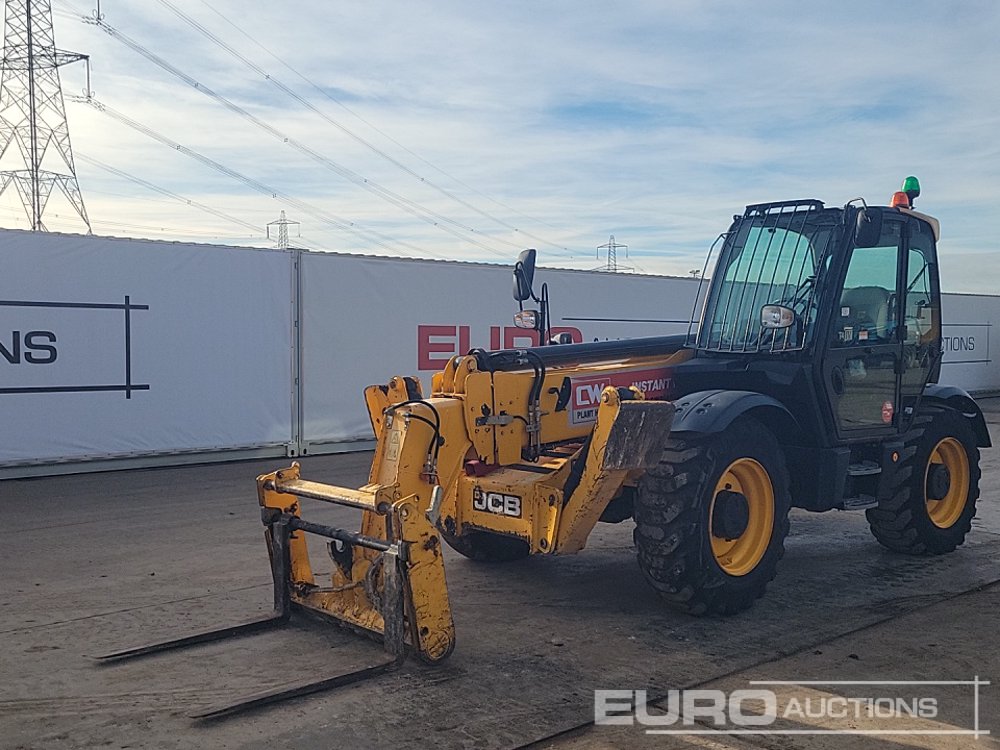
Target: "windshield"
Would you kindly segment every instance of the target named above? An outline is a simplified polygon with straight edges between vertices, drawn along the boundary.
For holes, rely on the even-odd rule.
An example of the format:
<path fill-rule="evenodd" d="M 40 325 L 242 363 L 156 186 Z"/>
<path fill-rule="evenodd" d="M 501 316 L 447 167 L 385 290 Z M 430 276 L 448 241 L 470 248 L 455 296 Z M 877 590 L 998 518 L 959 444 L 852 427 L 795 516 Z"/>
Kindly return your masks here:
<path fill-rule="evenodd" d="M 773 212 L 766 209 L 750 212 L 739 220 L 728 237 L 717 265 L 698 337 L 698 348 L 720 351 L 755 352 L 764 350 L 783 351 L 803 348 L 810 338 L 815 323 L 817 278 L 828 262 L 828 252 L 837 224 L 837 211 L 804 206 L 784 206 Z M 763 330 L 760 323 L 761 307 L 770 304 L 792 308 L 796 315 L 792 327 L 776 330 Z"/>

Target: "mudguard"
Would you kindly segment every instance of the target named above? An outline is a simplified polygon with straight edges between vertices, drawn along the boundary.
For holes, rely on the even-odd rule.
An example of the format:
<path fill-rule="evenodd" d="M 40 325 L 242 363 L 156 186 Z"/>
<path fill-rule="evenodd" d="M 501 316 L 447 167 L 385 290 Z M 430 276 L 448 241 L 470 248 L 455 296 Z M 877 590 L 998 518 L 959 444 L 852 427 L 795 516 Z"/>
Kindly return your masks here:
<path fill-rule="evenodd" d="M 748 411 L 762 407 L 779 412 L 793 424 L 797 424 L 793 416 L 785 406 L 772 397 L 757 392 L 737 390 L 710 390 L 692 393 L 674 400 L 677 408 L 673 424 L 672 432 L 689 432 L 716 433 L 725 429 L 737 418 Z"/>
<path fill-rule="evenodd" d="M 977 439 L 977 446 L 983 448 L 991 447 L 992 443 L 982 410 L 971 396 L 964 390 L 956 386 L 936 384 L 927 384 L 923 394 L 923 400 L 932 404 L 937 403 L 957 410 L 972 422 L 972 426 Z"/>

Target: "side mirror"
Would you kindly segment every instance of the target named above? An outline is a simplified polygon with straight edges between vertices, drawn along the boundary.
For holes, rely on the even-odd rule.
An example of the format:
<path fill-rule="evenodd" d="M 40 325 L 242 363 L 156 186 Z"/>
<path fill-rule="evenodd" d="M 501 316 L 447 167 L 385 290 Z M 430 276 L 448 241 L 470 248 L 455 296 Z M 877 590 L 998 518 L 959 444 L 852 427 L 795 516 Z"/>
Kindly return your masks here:
<path fill-rule="evenodd" d="M 522 310 L 515 314 L 514 319 L 515 326 L 518 328 L 532 330 L 540 330 L 540 322 L 541 320 L 539 312 L 535 310 Z"/>
<path fill-rule="evenodd" d="M 855 246 L 862 248 L 874 247 L 878 244 L 882 229 L 882 211 L 877 208 L 866 208 L 858 210 L 856 222 Z"/>
<path fill-rule="evenodd" d="M 513 299 L 522 302 L 533 297 L 532 287 L 535 267 L 536 249 L 526 249 L 520 254 L 514 267 L 513 278 Z"/>
<path fill-rule="evenodd" d="M 793 310 L 787 307 L 779 305 L 766 305 L 761 308 L 760 319 L 762 329 L 783 329 L 791 327 L 795 320 L 795 314 Z"/>

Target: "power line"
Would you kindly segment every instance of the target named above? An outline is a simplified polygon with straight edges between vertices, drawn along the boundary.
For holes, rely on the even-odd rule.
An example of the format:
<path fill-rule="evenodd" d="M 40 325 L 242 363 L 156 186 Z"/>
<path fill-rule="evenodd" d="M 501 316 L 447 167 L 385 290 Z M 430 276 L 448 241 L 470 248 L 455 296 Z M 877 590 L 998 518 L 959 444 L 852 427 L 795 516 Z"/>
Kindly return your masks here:
<path fill-rule="evenodd" d="M 184 197 L 129 173 L 106 164 L 94 158 L 78 152 L 77 157 L 85 162 L 98 167 L 110 173 L 173 199 L 249 229 L 257 234 L 260 228 L 253 224 L 201 203 Z"/>
<path fill-rule="evenodd" d="M 211 89 L 100 19 L 83 17 L 83 21 L 99 27 L 112 37 L 194 89 L 204 94 L 231 111 L 299 152 L 346 179 L 427 223 L 505 259 L 508 255 L 480 241 L 470 237 L 465 233 L 481 234 L 474 228 L 426 208 L 331 160 L 259 118 L 229 99 Z M 516 243 L 497 238 L 490 239 L 514 247 L 521 247 Z"/>
<path fill-rule="evenodd" d="M 168 0 L 156 0 L 162 5 L 217 46 L 225 51 L 291 98 L 358 143 L 366 147 L 407 174 L 452 200 L 485 218 L 513 231 L 565 250 L 569 250 L 549 241 L 524 232 L 514 225 L 485 211 L 418 173 L 377 146 L 352 131 L 328 115 L 292 89 L 221 39 L 203 25 L 181 10 Z"/>
<path fill-rule="evenodd" d="M 256 239 L 242 234 L 233 234 L 207 233 L 201 230 L 177 227 L 157 226 L 120 222 L 109 220 L 91 219 L 92 225 L 138 229 L 148 232 L 211 239 Z M 15 223 L 22 223 L 30 227 L 30 223 L 22 211 L 5 207 L 0 209 L 0 213 L 10 216 Z M 76 215 L 69 217 L 54 212 L 47 215 L 57 219 L 76 219 Z"/>
<path fill-rule="evenodd" d="M 405 152 L 463 188 L 521 217 L 561 232 L 561 228 L 527 214 L 476 189 L 413 151 L 366 119 L 335 97 L 326 89 L 315 82 L 275 53 L 205 0 L 201 0 L 202 4 L 209 8 L 225 22 L 255 45 L 322 95 L 343 109 L 362 123 Z M 527 237 L 567 252 L 574 258 L 575 252 L 567 247 L 513 226 L 456 197 L 405 167 L 400 165 L 407 172 L 417 177 L 422 181 L 490 219 Z M 322 116 L 351 137 L 363 143 L 394 163 L 399 163 L 374 146 L 325 115 L 318 112 Z M 268 80 L 274 83 L 284 90 L 286 87 L 277 83 L 276 79 L 265 74 Z M 221 46 L 230 51 L 229 45 L 220 42 Z M 263 74 L 256 66 L 248 62 L 251 67 Z M 246 59 L 238 53 L 232 52 L 241 59 Z M 185 18 L 192 25 L 198 23 Z M 292 94 L 299 101 L 298 95 Z M 310 108 L 316 111 L 312 106 L 307 104 Z"/>
<path fill-rule="evenodd" d="M 216 238 L 242 238 L 253 239 L 253 238 L 238 234 L 221 234 L 217 232 L 212 232 L 206 233 L 205 231 L 176 227 L 158 226 L 120 222 L 109 220 L 94 220 L 93 224 L 102 225 L 169 234 L 179 234 L 185 236 L 194 236 Z"/>
<path fill-rule="evenodd" d="M 94 98 L 70 97 L 73 101 L 89 104 L 99 111 L 175 151 L 183 154 L 214 170 L 242 183 L 255 191 L 286 203 L 324 223 L 355 234 L 392 252 L 400 252 L 395 246 L 407 247 L 418 255 L 429 255 L 443 260 L 440 256 L 405 242 L 395 240 L 375 230 L 364 228 L 352 221 L 342 219 L 316 208 L 302 200 L 286 195 L 271 187 L 226 166 L 174 141 L 143 124 L 126 116 Z"/>

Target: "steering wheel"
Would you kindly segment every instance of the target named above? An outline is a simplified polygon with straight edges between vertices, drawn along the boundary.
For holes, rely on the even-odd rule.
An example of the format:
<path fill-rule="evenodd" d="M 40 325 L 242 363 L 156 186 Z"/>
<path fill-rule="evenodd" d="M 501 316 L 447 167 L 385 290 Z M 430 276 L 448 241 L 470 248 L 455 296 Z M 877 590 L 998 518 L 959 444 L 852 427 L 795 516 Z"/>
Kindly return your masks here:
<path fill-rule="evenodd" d="M 797 316 L 805 317 L 810 307 L 815 306 L 815 294 L 811 294 L 815 288 L 816 276 L 811 275 L 806 277 L 800 282 L 791 295 L 786 296 L 779 301 L 772 304 L 777 304 L 788 307 L 794 311 Z"/>

